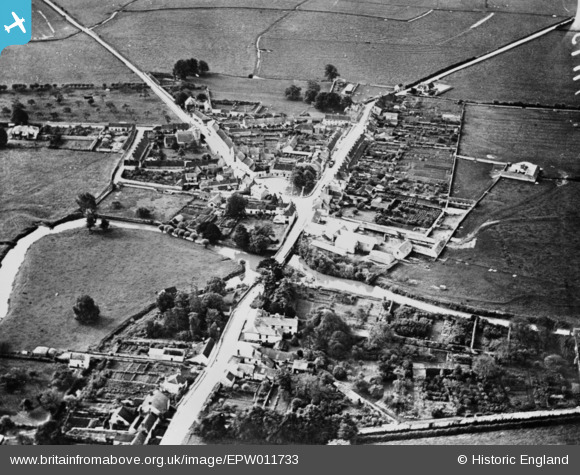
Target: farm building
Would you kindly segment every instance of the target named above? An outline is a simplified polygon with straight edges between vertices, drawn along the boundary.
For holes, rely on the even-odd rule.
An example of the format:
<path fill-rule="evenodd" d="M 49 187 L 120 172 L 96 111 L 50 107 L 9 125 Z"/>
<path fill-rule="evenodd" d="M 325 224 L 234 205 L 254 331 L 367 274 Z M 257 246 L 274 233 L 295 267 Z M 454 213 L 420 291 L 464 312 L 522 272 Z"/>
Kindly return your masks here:
<path fill-rule="evenodd" d="M 412 243 L 408 240 L 405 240 L 399 245 L 394 249 L 393 254 L 396 259 L 404 259 L 413 251 L 413 247 Z"/>
<path fill-rule="evenodd" d="M 311 243 L 312 246 L 323 250 L 328 251 L 343 257 L 347 255 L 347 252 L 343 249 L 337 247 L 327 242 L 319 240 L 313 240 Z"/>
<path fill-rule="evenodd" d="M 90 356 L 85 354 L 79 353 L 71 353 L 69 363 L 69 368 L 77 368 L 88 369 L 90 365 Z"/>
<path fill-rule="evenodd" d="M 389 266 L 394 264 L 395 260 L 394 256 L 388 253 L 376 250 L 372 250 L 367 258 L 372 261 L 384 265 Z"/>
<path fill-rule="evenodd" d="M 148 354 L 149 358 L 165 361 L 180 362 L 184 362 L 185 351 L 180 349 L 174 348 L 150 348 Z"/>
<path fill-rule="evenodd" d="M 336 239 L 335 246 L 346 251 L 351 254 L 355 253 L 357 249 L 363 252 L 369 253 L 376 246 L 378 242 L 376 238 L 352 232 L 342 232 Z"/>
<path fill-rule="evenodd" d="M 204 343 L 203 347 L 198 355 L 188 360 L 193 363 L 205 365 L 209 362 L 209 357 L 215 345 L 215 340 L 212 338 L 208 338 Z"/>
<path fill-rule="evenodd" d="M 148 395 L 144 400 L 140 408 L 141 413 L 146 414 L 154 414 L 161 417 L 165 415 L 169 411 L 170 405 L 170 401 L 168 397 L 159 390 L 155 390 L 154 392 Z"/>
<path fill-rule="evenodd" d="M 540 172 L 540 168 L 536 165 L 529 162 L 520 162 L 515 164 L 508 166 L 506 170 L 500 174 L 502 177 L 525 181 L 534 182 L 536 181 L 538 177 Z"/>

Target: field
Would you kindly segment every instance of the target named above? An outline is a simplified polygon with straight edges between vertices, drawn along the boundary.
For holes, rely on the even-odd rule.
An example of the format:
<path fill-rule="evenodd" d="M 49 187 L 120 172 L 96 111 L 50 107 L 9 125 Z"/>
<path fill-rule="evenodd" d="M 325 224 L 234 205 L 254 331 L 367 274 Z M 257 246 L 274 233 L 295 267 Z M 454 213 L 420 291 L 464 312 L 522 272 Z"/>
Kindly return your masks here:
<path fill-rule="evenodd" d="M 303 1 L 301 0 L 138 0 L 127 7 L 127 11 L 157 10 L 168 9 L 193 9 L 216 8 L 223 9 L 227 8 L 246 9 L 293 9 Z"/>
<path fill-rule="evenodd" d="M 529 161 L 544 168 L 544 176 L 559 178 L 566 176 L 578 176 L 580 172 L 580 162 L 577 157 L 580 146 L 580 111 L 557 111 L 541 109 L 525 109 L 471 105 L 466 108 L 465 118 L 459 151 L 461 155 L 478 158 L 490 158 L 502 162 L 512 162 Z"/>
<path fill-rule="evenodd" d="M 330 2 L 326 0 L 310 0 L 297 7 L 301 11 L 325 12 L 349 15 L 377 17 L 375 18 L 403 21 L 408 21 L 421 15 L 427 12 L 430 8 L 421 5 L 415 6 L 404 6 L 398 4 L 404 2 L 372 2 L 345 0 L 341 0 Z"/>
<path fill-rule="evenodd" d="M 12 91 L 0 94 L 0 121 L 10 121 L 12 103 L 17 100 L 25 106 L 32 122 L 55 120 L 69 122 L 125 122 L 159 124 L 165 124 L 168 116 L 172 122 L 177 120 L 173 113 L 163 105 L 156 95 L 150 92 L 146 94 L 127 89 L 110 90 L 96 89 L 82 89 L 63 88 L 53 91 L 28 91 L 21 93 L 16 93 Z M 92 96 L 94 100 L 93 106 L 83 96 Z M 59 104 L 56 100 L 57 93 L 63 98 Z"/>
<path fill-rule="evenodd" d="M 353 81 L 391 85 L 419 80 L 449 65 L 495 49 L 555 22 L 552 17 L 535 15 L 518 15 L 515 22 L 514 15 L 499 13 L 478 26 L 474 26 L 488 15 L 482 12 L 462 12 L 436 11 L 414 22 L 386 22 L 382 19 L 357 16 L 304 12 L 297 11 L 290 14 L 264 34 L 260 46 L 264 49 L 262 65 L 258 73 L 259 77 L 307 79 L 321 75 L 324 65 L 330 62 L 336 66 L 343 77 Z"/>
<path fill-rule="evenodd" d="M 108 185 L 113 170 L 119 159 L 119 155 L 44 149 L 7 149 L 0 154 L 0 240 L 12 240 L 25 229 L 38 221 L 47 220 L 51 221 L 63 217 L 76 209 L 75 198 L 80 192 L 90 192 L 97 195 Z"/>
<path fill-rule="evenodd" d="M 462 240 L 463 248 L 447 249 L 439 261 L 427 263 L 397 266 L 390 273 L 389 278 L 411 292 L 433 297 L 442 301 L 457 302 L 530 316 L 546 315 L 566 319 L 577 323 L 577 316 L 580 309 L 580 296 L 576 290 L 580 284 L 580 264 L 577 250 L 580 245 L 580 217 L 577 205 L 580 195 L 580 184 L 572 182 L 562 187 L 546 180 L 539 185 L 502 179 L 467 218 L 458 234 Z M 446 285 L 448 292 L 437 290 L 438 285 Z"/>
<path fill-rule="evenodd" d="M 122 13 L 95 31 L 145 71 L 155 71 L 170 72 L 178 59 L 193 57 L 207 61 L 211 71 L 246 77 L 253 72 L 256 60 L 256 39 L 262 32 L 285 14 L 278 10 L 264 10 L 210 9 L 208 10 L 136 12 Z M 167 25 L 171 25 L 172 35 L 167 35 Z M 180 38 L 180 46 L 175 46 L 175 37 Z"/>
<path fill-rule="evenodd" d="M 289 85 L 294 84 L 302 88 L 303 93 L 307 88 L 305 81 L 291 81 L 281 80 L 259 79 L 236 78 L 224 75 L 214 74 L 210 74 L 209 76 L 197 79 L 195 84 L 207 85 L 210 89 L 213 100 L 233 99 L 244 101 L 257 101 L 262 102 L 269 112 L 280 112 L 290 115 L 297 116 L 306 112 L 316 112 L 315 108 L 301 101 L 290 101 L 285 98 L 284 91 Z M 323 90 L 329 90 L 329 83 L 323 83 Z"/>
<path fill-rule="evenodd" d="M 112 193 L 100 204 L 99 211 L 104 214 L 108 215 L 132 218 L 136 218 L 136 210 L 140 207 L 144 207 L 148 209 L 152 212 L 152 218 L 162 222 L 167 221 L 177 214 L 192 198 L 185 195 L 169 195 L 153 191 L 127 187 L 124 187 L 119 190 Z M 118 201 L 121 205 L 121 209 L 115 209 L 112 203 Z"/>
<path fill-rule="evenodd" d="M 34 83 L 49 83 L 53 84 L 72 83 L 90 83 L 98 85 L 104 83 L 127 82 L 139 82 L 139 78 L 92 39 L 84 35 L 76 35 L 66 39 L 51 41 L 32 42 L 24 46 L 12 46 L 5 48 L 0 56 L 0 83 L 4 84 L 21 83 L 29 84 Z"/>
<path fill-rule="evenodd" d="M 32 37 L 31 41 L 51 40 L 57 38 L 67 37 L 79 31 L 76 28 L 66 21 L 54 10 L 40 0 L 32 0 Z"/>
<path fill-rule="evenodd" d="M 456 165 L 451 194 L 451 196 L 461 198 L 476 200 L 480 198 L 485 190 L 491 185 L 495 176 L 501 167 L 493 164 L 482 162 L 468 160 L 457 158 Z"/>
<path fill-rule="evenodd" d="M 443 82 L 452 86 L 452 90 L 445 94 L 445 97 L 491 102 L 495 100 L 503 102 L 522 102 L 532 104 L 539 103 L 545 105 L 563 104 L 580 106 L 580 96 L 574 95 L 579 88 L 577 83 L 572 80 L 574 75 L 572 68 L 578 64 L 570 54 L 574 48 L 571 42 L 573 33 L 565 31 L 556 31 L 481 63 L 444 78 Z"/>
<path fill-rule="evenodd" d="M 0 324 L 3 339 L 10 341 L 14 347 L 31 349 L 40 344 L 57 348 L 84 350 L 97 343 L 124 320 L 155 300 L 158 291 L 169 286 L 188 289 L 194 280 L 201 288 L 211 276 L 225 277 L 235 269 L 236 263 L 184 240 L 170 238 L 160 233 L 147 231 L 124 230 L 114 227 L 106 234 L 96 231 L 91 233 L 84 229 L 46 237 L 31 247 L 16 279 L 8 315 Z M 72 308 L 78 295 L 90 294 L 101 308 L 101 321 L 93 326 L 79 324 L 74 318 Z"/>
<path fill-rule="evenodd" d="M 130 2 L 128 0 L 55 0 L 55 3 L 66 11 L 78 21 L 85 26 L 92 26 L 105 20 L 111 16 L 115 11 Z"/>

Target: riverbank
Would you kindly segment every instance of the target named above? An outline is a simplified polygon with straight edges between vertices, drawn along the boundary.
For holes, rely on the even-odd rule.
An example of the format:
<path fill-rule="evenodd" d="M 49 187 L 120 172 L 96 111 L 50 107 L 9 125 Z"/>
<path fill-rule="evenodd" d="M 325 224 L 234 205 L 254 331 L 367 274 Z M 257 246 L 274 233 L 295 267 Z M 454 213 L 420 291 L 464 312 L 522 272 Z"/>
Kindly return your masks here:
<path fill-rule="evenodd" d="M 14 349 L 31 349 L 38 345 L 52 346 L 56 348 L 85 350 L 102 339 L 123 320 L 141 310 L 145 303 L 154 301 L 159 290 L 168 287 L 189 288 L 194 282 L 201 287 L 213 276 L 225 277 L 233 273 L 238 266 L 236 262 L 184 240 L 170 238 L 162 234 L 154 227 L 148 227 L 146 235 L 141 226 L 116 223 L 106 232 L 77 229 L 85 223 L 81 219 L 54 229 L 42 228 L 25 238 L 34 242 L 24 244 L 13 256 L 15 279 L 7 315 L 0 325 L 3 339 L 10 341 Z M 80 325 L 74 318 L 72 308 L 78 295 L 90 294 L 101 308 L 102 320 L 95 326 Z M 7 267 L 0 269 L 2 280 L 8 286 L 11 281 L 3 279 L 8 271 Z M 19 267 L 17 259 L 24 263 Z"/>

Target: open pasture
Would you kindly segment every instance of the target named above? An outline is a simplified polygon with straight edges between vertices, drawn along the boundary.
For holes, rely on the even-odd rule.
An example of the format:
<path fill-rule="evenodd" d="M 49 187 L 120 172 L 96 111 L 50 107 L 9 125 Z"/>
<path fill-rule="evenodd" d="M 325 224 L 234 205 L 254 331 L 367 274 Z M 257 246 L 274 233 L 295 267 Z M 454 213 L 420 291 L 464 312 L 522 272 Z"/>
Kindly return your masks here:
<path fill-rule="evenodd" d="M 32 41 L 36 41 L 66 37 L 78 32 L 78 30 L 64 19 L 54 10 L 40 0 L 32 0 Z"/>
<path fill-rule="evenodd" d="M 491 185 L 495 177 L 502 167 L 494 164 L 457 158 L 451 192 L 452 197 L 475 200 L 479 199 L 482 195 Z"/>
<path fill-rule="evenodd" d="M 578 160 L 578 151 L 580 147 L 580 111 L 574 111 L 485 106 L 481 105 L 467 105 L 459 155 L 477 158 L 489 158 L 501 162 L 514 162 L 528 161 L 540 166 L 544 171 L 543 176 L 551 178 L 562 178 L 568 176 L 578 176 L 580 172 L 580 160 Z"/>
<path fill-rule="evenodd" d="M 123 54 L 133 61 L 141 68 L 147 71 L 171 72 L 174 64 L 179 59 L 194 57 L 208 62 L 211 71 L 246 77 L 253 72 L 256 60 L 256 41 L 261 32 L 285 14 L 281 11 L 265 10 L 208 9 L 210 10 L 140 12 L 122 13 L 101 27 L 97 28 L 97 32 Z M 167 25 L 171 25 L 172 35 L 167 35 Z"/>
<path fill-rule="evenodd" d="M 517 102 L 547 105 L 563 104 L 580 107 L 580 96 L 574 95 L 580 88 L 577 82 L 573 81 L 573 67 L 579 64 L 570 54 L 575 49 L 571 42 L 573 32 L 558 30 L 500 55 L 451 75 L 443 79 L 444 83 L 451 85 L 453 89 L 446 93 L 445 97 L 486 102 Z"/>
<path fill-rule="evenodd" d="M 108 184 L 115 166 L 119 159 L 118 155 L 87 152 L 73 152 L 65 150 L 44 149 L 6 149 L 0 155 L 0 240 L 11 240 L 27 228 L 39 221 L 59 219 L 76 209 L 75 198 L 79 193 L 88 192 L 98 195 Z"/>
<path fill-rule="evenodd" d="M 216 9 L 220 8 L 251 9 L 267 9 L 292 10 L 304 0 L 137 0 L 126 8 L 127 11 L 140 11 L 153 10 L 176 9 L 201 9 L 205 8 Z"/>
<path fill-rule="evenodd" d="M 292 13 L 278 23 L 263 36 L 260 45 L 263 50 L 261 67 L 258 73 L 259 77 L 308 79 L 322 76 L 324 64 L 332 63 L 337 67 L 342 76 L 350 80 L 366 83 L 391 85 L 416 81 L 426 77 L 445 67 L 488 52 L 554 23 L 555 19 L 547 16 L 498 14 L 478 25 L 487 16 L 480 12 L 462 12 L 436 11 L 414 22 L 385 22 L 383 19 L 296 11 Z"/>
<path fill-rule="evenodd" d="M 5 48 L 0 56 L 0 83 L 4 84 L 23 83 L 27 84 L 36 83 L 44 84 L 83 83 L 91 83 L 97 85 L 104 83 L 129 82 L 139 82 L 139 78 L 91 38 L 80 34 L 61 40 L 32 42 L 24 46 L 12 46 Z"/>
<path fill-rule="evenodd" d="M 237 267 L 235 261 L 229 260 L 200 246 L 153 231 L 140 231 L 117 228 L 114 224 L 107 233 L 82 229 L 45 237 L 30 248 L 16 279 L 8 315 L 0 323 L 0 332 L 14 347 L 32 349 L 40 344 L 57 348 L 84 350 L 97 343 L 123 321 L 154 301 L 159 290 L 172 286 L 189 290 L 193 281 L 201 287 L 213 276 L 225 277 Z M 94 325 L 82 325 L 75 320 L 72 308 L 78 295 L 91 294 L 101 311 L 101 320 Z"/>
<path fill-rule="evenodd" d="M 79 22 L 85 26 L 92 26 L 105 20 L 128 3 L 130 3 L 130 0 L 54 0 L 56 4 L 62 8 Z"/>

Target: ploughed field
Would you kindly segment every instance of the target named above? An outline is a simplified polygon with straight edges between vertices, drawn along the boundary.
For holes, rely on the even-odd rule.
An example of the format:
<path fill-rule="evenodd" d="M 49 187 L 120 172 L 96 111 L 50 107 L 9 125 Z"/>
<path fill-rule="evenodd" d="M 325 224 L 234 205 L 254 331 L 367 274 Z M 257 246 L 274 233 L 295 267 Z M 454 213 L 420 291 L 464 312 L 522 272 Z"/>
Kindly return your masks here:
<path fill-rule="evenodd" d="M 11 342 L 13 349 L 32 349 L 39 345 L 65 349 L 85 350 L 96 344 L 123 321 L 156 300 L 157 291 L 171 286 L 186 289 L 194 282 L 201 287 L 213 276 L 225 277 L 237 267 L 236 263 L 190 242 L 171 238 L 155 231 L 140 231 L 117 228 L 114 224 L 107 233 L 82 229 L 44 237 L 30 248 L 16 278 L 8 314 L 0 323 L 2 339 Z M 101 320 L 93 325 L 84 325 L 76 322 L 72 309 L 77 297 L 84 294 L 91 295 L 101 310 Z"/>
<path fill-rule="evenodd" d="M 543 109 L 525 109 L 514 107 L 500 107 L 477 105 L 467 105 L 459 150 L 460 155 L 477 158 L 489 158 L 501 162 L 510 163 L 529 161 L 543 168 L 543 177 L 553 178 L 576 177 L 580 174 L 580 161 L 577 154 L 580 149 L 580 111 L 574 111 Z"/>
<path fill-rule="evenodd" d="M 0 240 L 10 241 L 14 239 L 27 228 L 32 226 L 39 221 L 52 221 L 62 218 L 76 209 L 75 199 L 79 193 L 88 192 L 97 195 L 107 187 L 114 169 L 119 159 L 119 155 L 88 152 L 73 152 L 65 150 L 41 149 L 24 149 L 10 148 L 2 151 L 0 157 Z"/>

